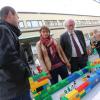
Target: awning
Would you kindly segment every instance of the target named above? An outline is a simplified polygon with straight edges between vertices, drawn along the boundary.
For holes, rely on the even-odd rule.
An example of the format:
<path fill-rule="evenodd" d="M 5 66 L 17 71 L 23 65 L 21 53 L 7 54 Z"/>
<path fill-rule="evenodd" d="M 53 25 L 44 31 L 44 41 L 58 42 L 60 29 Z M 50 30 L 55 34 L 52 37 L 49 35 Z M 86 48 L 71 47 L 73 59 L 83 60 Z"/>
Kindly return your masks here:
<path fill-rule="evenodd" d="M 35 43 L 39 40 L 40 36 L 40 33 L 38 32 L 29 32 L 27 33 L 22 33 L 22 34 L 19 38 L 21 42 L 31 42 Z M 52 35 L 53 35 L 53 33 L 49 33 Z"/>

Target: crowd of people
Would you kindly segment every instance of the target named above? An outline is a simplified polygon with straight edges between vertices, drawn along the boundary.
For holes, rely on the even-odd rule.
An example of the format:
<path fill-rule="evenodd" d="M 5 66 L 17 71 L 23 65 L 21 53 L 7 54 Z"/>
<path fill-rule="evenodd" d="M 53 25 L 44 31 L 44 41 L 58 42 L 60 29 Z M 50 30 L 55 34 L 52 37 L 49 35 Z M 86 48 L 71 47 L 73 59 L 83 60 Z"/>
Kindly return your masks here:
<path fill-rule="evenodd" d="M 27 61 L 24 54 L 23 49 L 20 44 L 18 38 L 21 34 L 21 33 L 18 27 L 19 18 L 14 8 L 8 6 L 4 6 L 0 11 L 0 59 L 0 100 L 32 100 L 30 94 L 30 87 L 28 78 L 31 76 L 31 72 Z M 62 79 L 66 78 L 69 74 L 70 71 L 72 73 L 79 70 L 85 67 L 87 63 L 88 59 L 88 55 L 89 53 L 86 44 L 83 32 L 79 30 L 75 30 L 75 21 L 72 19 L 68 19 L 65 23 L 66 30 L 60 37 L 60 43 L 55 40 L 50 34 L 50 28 L 46 26 L 42 26 L 40 29 L 40 38 L 36 45 L 37 52 L 40 65 L 44 71 L 46 71 L 50 80 L 51 84 L 54 84 L 58 82 L 58 75 L 60 75 Z M 97 50 L 100 57 L 100 32 L 96 30 L 95 30 L 93 36 L 91 40 L 91 45 L 93 45 Z"/>

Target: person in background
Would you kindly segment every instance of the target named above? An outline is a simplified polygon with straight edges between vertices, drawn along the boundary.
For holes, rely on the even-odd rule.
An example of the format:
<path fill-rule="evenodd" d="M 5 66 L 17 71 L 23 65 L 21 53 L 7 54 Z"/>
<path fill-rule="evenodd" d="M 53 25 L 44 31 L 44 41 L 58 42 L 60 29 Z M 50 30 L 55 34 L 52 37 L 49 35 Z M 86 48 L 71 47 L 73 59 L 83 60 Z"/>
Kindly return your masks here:
<path fill-rule="evenodd" d="M 98 33 L 98 30 L 96 29 L 94 30 L 93 30 L 91 38 L 91 44 L 94 45 L 95 45 L 96 39 L 96 33 Z"/>
<path fill-rule="evenodd" d="M 100 30 L 99 32 L 96 28 L 93 33 L 93 35 L 91 39 L 91 45 L 95 47 L 93 48 L 97 48 L 96 49 L 100 58 Z"/>
<path fill-rule="evenodd" d="M 67 31 L 62 34 L 60 38 L 60 43 L 62 48 L 65 53 L 66 57 L 69 59 L 71 66 L 71 71 L 72 73 L 79 70 L 79 69 L 84 68 L 87 64 L 88 57 L 87 52 L 86 45 L 83 33 L 81 32 L 83 31 L 78 30 L 74 30 L 75 24 L 74 20 L 72 19 L 68 19 L 65 23 L 65 25 L 67 29 Z"/>
<path fill-rule="evenodd" d="M 67 68 L 71 69 L 69 68 L 71 67 L 69 62 L 64 53 L 60 45 L 61 44 L 56 43 L 58 42 L 50 36 L 50 29 L 46 26 L 42 26 L 40 30 L 40 40 L 38 41 L 36 45 L 38 56 L 39 61 L 40 63 L 40 67 L 41 65 L 46 72 L 47 72 L 51 82 L 51 84 L 54 84 L 58 82 L 58 75 L 60 75 L 62 79 L 66 78 L 68 75 L 68 73 Z"/>
<path fill-rule="evenodd" d="M 28 78 L 30 75 L 30 71 L 28 65 L 28 64 L 25 59 L 23 54 L 23 50 L 20 47 L 19 40 L 18 38 L 21 34 L 19 29 L 18 28 L 18 20 L 19 18 L 16 12 L 13 7 L 8 6 L 4 6 L 6 7 L 1 8 L 0 13 L 0 19 L 1 17 L 0 24 L 0 100 L 31 100 L 30 93 L 30 87 Z"/>

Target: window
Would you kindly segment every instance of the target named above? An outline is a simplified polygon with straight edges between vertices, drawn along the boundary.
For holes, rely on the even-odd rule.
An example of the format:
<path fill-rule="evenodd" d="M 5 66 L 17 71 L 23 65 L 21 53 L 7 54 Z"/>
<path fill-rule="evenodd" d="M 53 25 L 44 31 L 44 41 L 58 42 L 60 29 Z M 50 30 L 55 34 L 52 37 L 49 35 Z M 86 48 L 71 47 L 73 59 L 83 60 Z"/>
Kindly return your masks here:
<path fill-rule="evenodd" d="M 53 20 L 54 26 L 58 26 L 58 24 L 57 20 Z"/>
<path fill-rule="evenodd" d="M 45 21 L 45 25 L 50 26 L 50 24 L 49 20 L 45 20 L 44 23 Z"/>
<path fill-rule="evenodd" d="M 81 25 L 81 20 L 76 20 L 76 27 L 80 27 Z"/>
<path fill-rule="evenodd" d="M 63 26 L 64 24 L 64 20 L 59 20 L 58 23 L 59 26 Z"/>
<path fill-rule="evenodd" d="M 81 26 L 85 26 L 86 25 L 86 21 L 85 20 L 81 20 Z"/>
<path fill-rule="evenodd" d="M 54 27 L 58 26 L 58 24 L 57 20 L 45 20 L 45 25 L 46 25 L 50 27 Z"/>
<path fill-rule="evenodd" d="M 29 28 L 34 28 L 41 27 L 43 24 L 41 20 L 29 20 L 27 21 L 26 21 L 28 29 Z"/>
<path fill-rule="evenodd" d="M 86 26 L 88 26 L 88 20 L 86 20 Z"/>
<path fill-rule="evenodd" d="M 32 24 L 30 20 L 28 20 L 26 21 L 27 25 L 28 28 L 32 28 Z"/>
<path fill-rule="evenodd" d="M 25 26 L 24 27 L 24 22 L 23 21 L 19 21 L 19 28 L 24 28 Z"/>
<path fill-rule="evenodd" d="M 39 22 L 38 20 L 39 26 L 40 26 L 44 25 L 43 24 L 41 20 Z"/>
<path fill-rule="evenodd" d="M 96 20 L 94 21 L 95 25 L 98 25 L 98 21 Z"/>
<path fill-rule="evenodd" d="M 88 25 L 91 25 L 91 20 L 88 20 Z"/>
<path fill-rule="evenodd" d="M 39 25 L 38 21 L 33 20 L 31 21 L 32 23 L 32 27 L 39 27 Z"/>

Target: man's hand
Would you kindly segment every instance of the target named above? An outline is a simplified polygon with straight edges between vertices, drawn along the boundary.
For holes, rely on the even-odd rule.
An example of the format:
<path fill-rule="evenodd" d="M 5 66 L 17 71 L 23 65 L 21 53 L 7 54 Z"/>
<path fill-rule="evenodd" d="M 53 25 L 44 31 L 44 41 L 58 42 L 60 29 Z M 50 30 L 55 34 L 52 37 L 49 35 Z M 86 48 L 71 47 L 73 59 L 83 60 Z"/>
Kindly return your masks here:
<path fill-rule="evenodd" d="M 87 54 L 90 55 L 91 54 L 91 50 L 89 49 L 87 49 Z"/>

